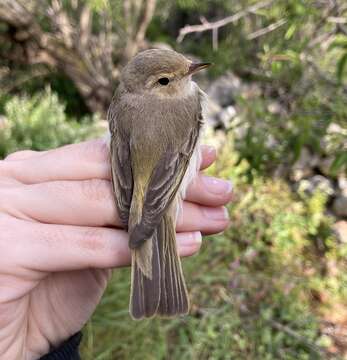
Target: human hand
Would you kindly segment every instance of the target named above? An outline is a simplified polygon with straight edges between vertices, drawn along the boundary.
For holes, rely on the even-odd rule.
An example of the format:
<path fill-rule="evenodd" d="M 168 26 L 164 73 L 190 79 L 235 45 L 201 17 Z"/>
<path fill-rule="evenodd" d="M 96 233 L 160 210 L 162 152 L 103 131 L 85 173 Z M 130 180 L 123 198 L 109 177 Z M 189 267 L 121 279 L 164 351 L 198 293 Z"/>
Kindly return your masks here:
<path fill-rule="evenodd" d="M 111 187 L 108 148 L 103 140 L 95 140 L 43 152 L 23 151 L 12 154 L 0 163 L 0 359 L 37 359 L 81 329 L 95 309 L 106 287 L 111 268 L 129 265 L 130 259 L 126 232 L 121 229 L 121 225 L 114 203 Z M 216 233 L 225 229 L 229 223 L 224 205 L 230 201 L 232 189 L 229 182 L 207 177 L 200 174 L 189 188 L 177 226 L 178 249 L 181 256 L 190 256 L 199 250 L 202 234 Z M 203 158 L 201 169 L 208 167 L 215 159 L 215 151 L 207 147 L 202 147 Z"/>

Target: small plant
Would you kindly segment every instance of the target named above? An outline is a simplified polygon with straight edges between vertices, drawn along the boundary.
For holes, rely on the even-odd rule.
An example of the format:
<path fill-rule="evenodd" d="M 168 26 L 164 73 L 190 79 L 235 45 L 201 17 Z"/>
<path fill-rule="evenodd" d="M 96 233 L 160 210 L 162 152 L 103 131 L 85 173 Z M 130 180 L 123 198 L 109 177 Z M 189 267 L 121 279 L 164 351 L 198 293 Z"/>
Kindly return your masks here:
<path fill-rule="evenodd" d="M 4 119 L 1 124 L 0 133 L 0 159 L 10 153 L 21 149 L 44 150 L 57 147 L 62 145 L 80 141 L 92 136 L 97 137 L 101 132 L 101 127 L 96 125 L 94 119 L 90 117 L 86 117 L 79 122 L 68 118 L 65 113 L 65 105 L 59 102 L 57 95 L 46 89 L 46 90 L 32 97 L 24 96 L 11 96 L 4 106 Z"/>

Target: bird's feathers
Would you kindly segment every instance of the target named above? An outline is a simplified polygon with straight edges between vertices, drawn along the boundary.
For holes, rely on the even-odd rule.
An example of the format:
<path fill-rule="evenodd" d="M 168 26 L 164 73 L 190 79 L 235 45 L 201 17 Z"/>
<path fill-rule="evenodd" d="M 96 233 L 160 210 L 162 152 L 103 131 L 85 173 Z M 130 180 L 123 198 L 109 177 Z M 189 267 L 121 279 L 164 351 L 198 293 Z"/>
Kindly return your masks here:
<path fill-rule="evenodd" d="M 188 312 L 188 297 L 175 240 L 175 213 L 179 200 L 179 190 L 182 190 L 182 180 L 187 177 L 186 173 L 199 137 L 202 121 L 200 101 L 197 90 L 185 98 L 175 99 L 161 99 L 151 96 L 134 96 L 120 85 L 112 102 L 108 115 L 111 134 L 111 159 L 113 186 L 118 210 L 122 221 L 129 232 L 129 246 L 132 250 L 132 283 L 130 311 L 134 318 L 149 317 L 157 313 L 170 316 Z"/>
<path fill-rule="evenodd" d="M 131 165 L 131 159 L 130 148 L 128 140 L 123 136 L 119 132 L 116 121 L 111 121 L 110 124 L 111 139 L 110 148 L 112 180 L 113 188 L 118 211 L 122 223 L 126 230 L 128 230 L 129 214 L 133 193 L 133 179 Z M 112 112 L 110 111 L 108 116 L 112 116 Z"/>

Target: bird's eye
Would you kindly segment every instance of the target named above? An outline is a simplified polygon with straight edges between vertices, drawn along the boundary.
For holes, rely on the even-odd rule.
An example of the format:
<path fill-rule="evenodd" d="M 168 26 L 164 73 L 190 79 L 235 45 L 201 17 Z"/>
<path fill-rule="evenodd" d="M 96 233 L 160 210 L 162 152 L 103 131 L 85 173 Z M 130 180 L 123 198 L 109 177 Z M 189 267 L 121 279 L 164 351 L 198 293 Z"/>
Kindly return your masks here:
<path fill-rule="evenodd" d="M 165 77 L 163 77 L 158 80 L 159 84 L 164 85 L 168 85 L 170 81 L 169 78 Z"/>

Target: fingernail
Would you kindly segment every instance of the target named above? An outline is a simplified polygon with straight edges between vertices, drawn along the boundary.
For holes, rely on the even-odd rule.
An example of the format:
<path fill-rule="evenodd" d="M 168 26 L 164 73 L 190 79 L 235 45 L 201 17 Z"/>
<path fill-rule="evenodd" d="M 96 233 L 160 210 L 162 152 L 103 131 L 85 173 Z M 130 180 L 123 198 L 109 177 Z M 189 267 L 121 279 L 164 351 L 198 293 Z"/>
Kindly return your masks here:
<path fill-rule="evenodd" d="M 227 208 L 223 207 L 214 208 L 204 207 L 203 210 L 202 210 L 206 218 L 214 220 L 229 220 L 229 214 Z"/>
<path fill-rule="evenodd" d="M 202 180 L 207 188 L 208 191 L 212 193 L 217 194 L 231 193 L 233 186 L 231 181 L 229 181 L 217 178 L 206 176 L 202 176 Z"/>
<path fill-rule="evenodd" d="M 196 246 L 196 245 L 201 243 L 202 241 L 202 237 L 200 232 L 198 231 L 196 232 L 192 232 L 184 234 L 181 239 L 180 244 L 184 246 Z"/>

